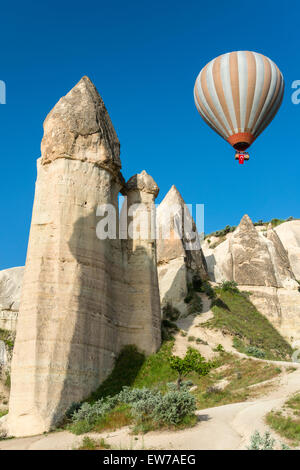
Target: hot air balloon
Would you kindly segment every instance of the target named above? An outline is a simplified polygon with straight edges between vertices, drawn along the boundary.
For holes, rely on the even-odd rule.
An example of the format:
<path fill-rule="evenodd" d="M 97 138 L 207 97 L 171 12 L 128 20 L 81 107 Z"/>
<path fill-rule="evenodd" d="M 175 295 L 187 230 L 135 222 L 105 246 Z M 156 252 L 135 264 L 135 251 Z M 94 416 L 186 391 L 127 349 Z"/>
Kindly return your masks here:
<path fill-rule="evenodd" d="M 238 51 L 224 54 L 214 59 L 203 68 L 197 77 L 194 88 L 194 98 L 197 109 L 204 121 L 233 147 L 236 151 L 235 157 L 241 163 L 250 158 L 246 151 L 254 141 L 270 123 L 276 114 L 282 102 L 284 91 L 284 80 L 282 74 L 274 62 L 260 53 L 248 51 Z"/>

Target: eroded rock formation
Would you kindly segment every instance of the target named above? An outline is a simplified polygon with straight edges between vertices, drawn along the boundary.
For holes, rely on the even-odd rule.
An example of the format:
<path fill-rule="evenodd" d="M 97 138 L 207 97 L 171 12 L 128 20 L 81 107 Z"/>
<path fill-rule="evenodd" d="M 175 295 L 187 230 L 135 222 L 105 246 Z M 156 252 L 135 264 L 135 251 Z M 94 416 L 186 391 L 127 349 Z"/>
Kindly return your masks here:
<path fill-rule="evenodd" d="M 17 319 L 19 310 L 21 289 L 23 279 L 24 269 L 23 267 L 16 267 L 0 271 L 0 329 L 11 331 L 15 331 L 16 329 Z"/>
<path fill-rule="evenodd" d="M 290 264 L 296 279 L 300 281 L 300 220 L 293 220 L 280 224 L 275 230 L 288 254 Z"/>
<path fill-rule="evenodd" d="M 158 271 L 160 292 L 162 306 L 170 303 L 184 314 L 186 307 L 184 300 L 187 294 L 187 286 L 195 274 L 204 279 L 208 278 L 205 259 L 202 252 L 200 244 L 200 240 L 195 223 L 188 209 L 184 212 L 185 203 L 176 187 L 173 185 L 157 209 L 157 227 L 158 231 L 157 250 Z M 184 220 L 186 220 L 186 224 L 184 228 Z"/>
<path fill-rule="evenodd" d="M 211 279 L 219 283 L 225 280 L 235 281 L 241 289 L 251 292 L 251 300 L 256 306 L 260 312 L 267 316 L 270 320 L 289 341 L 300 338 L 300 294 L 298 290 L 298 285 L 291 267 L 288 255 L 276 231 L 269 227 L 264 231 L 257 230 L 249 217 L 245 214 L 236 230 L 228 235 L 226 240 L 213 249 L 205 248 L 205 253 L 208 264 Z"/>
<path fill-rule="evenodd" d="M 16 436 L 43 433 L 58 423 L 69 406 L 87 397 L 111 371 L 116 356 L 124 344 L 137 344 L 146 354 L 155 351 L 160 345 L 159 300 L 155 263 L 155 241 L 145 239 L 128 251 L 127 242 L 118 237 L 118 195 L 120 190 L 128 192 L 128 199 L 145 201 L 149 206 L 155 199 L 159 188 L 148 192 L 149 174 L 136 175 L 126 186 L 120 170 L 121 166 L 119 155 L 120 144 L 101 97 L 89 79 L 85 76 L 67 95 L 60 100 L 45 120 L 42 144 L 42 156 L 38 161 L 38 173 L 30 234 L 11 375 L 12 381 L 9 412 L 7 423 L 9 434 Z M 116 215 L 116 236 L 107 238 L 100 236 L 105 208 Z M 139 277 L 142 287 L 132 280 Z M 147 184 L 142 188 L 138 182 L 145 180 Z"/>

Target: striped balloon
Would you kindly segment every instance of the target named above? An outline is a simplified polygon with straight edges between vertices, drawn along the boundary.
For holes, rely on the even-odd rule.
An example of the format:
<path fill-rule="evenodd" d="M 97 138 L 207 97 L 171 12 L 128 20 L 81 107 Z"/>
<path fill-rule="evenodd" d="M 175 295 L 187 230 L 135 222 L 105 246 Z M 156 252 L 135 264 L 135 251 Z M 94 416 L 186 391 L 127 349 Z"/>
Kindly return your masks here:
<path fill-rule="evenodd" d="M 247 51 L 238 51 L 221 55 L 210 62 L 202 69 L 195 82 L 194 93 L 195 104 L 204 121 L 235 148 L 240 151 L 246 150 L 261 133 L 273 119 L 281 104 L 284 92 L 284 81 L 281 72 L 273 61 L 259 53 Z"/>

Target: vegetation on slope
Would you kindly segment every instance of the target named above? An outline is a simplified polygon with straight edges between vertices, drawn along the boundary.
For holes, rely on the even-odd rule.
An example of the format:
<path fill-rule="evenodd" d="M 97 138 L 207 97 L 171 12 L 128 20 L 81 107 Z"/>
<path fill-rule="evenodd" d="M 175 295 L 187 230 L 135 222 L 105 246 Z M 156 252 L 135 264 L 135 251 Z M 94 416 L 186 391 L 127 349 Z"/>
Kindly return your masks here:
<path fill-rule="evenodd" d="M 279 225 L 285 222 L 295 220 L 299 220 L 291 216 L 286 219 L 282 219 L 274 218 L 269 221 L 266 221 L 260 220 L 254 223 L 255 226 L 264 226 L 266 229 L 269 224 L 271 224 L 272 228 L 274 228 Z M 205 235 L 205 239 L 206 239 L 213 236 L 216 237 L 222 237 L 224 242 L 226 234 L 234 231 L 236 228 L 236 226 L 232 226 L 228 225 L 224 228 L 216 231 L 209 234 Z"/>
<path fill-rule="evenodd" d="M 92 430 L 97 432 L 114 429 L 129 424 L 134 424 L 136 432 L 166 427 L 171 428 L 181 428 L 195 424 L 197 419 L 194 413 L 196 409 L 195 397 L 188 392 L 189 384 L 180 382 L 178 386 L 173 382 L 167 383 L 168 378 L 176 378 L 178 371 L 172 361 L 171 348 L 173 344 L 172 342 L 163 346 L 161 350 L 147 359 L 141 364 L 139 352 L 132 347 L 125 348 L 118 359 L 114 371 L 88 402 L 85 402 L 79 406 L 73 406 L 69 413 L 72 423 L 69 429 L 77 435 Z M 134 368 L 139 364 L 140 370 L 135 372 L 135 378 L 131 377 L 131 387 L 123 385 L 122 390 L 116 394 L 116 373 L 124 363 L 128 364 L 129 357 L 133 360 Z M 184 372 L 188 370 L 196 370 L 198 374 L 203 373 L 205 362 L 199 352 L 190 349 L 187 355 Z M 198 362 L 202 364 L 200 372 Z M 121 386 L 121 382 L 118 382 L 118 390 Z"/>
<path fill-rule="evenodd" d="M 273 360 L 289 360 L 292 350 L 291 346 L 287 342 L 273 326 L 266 317 L 261 314 L 250 301 L 247 293 L 240 292 L 234 284 L 226 281 L 221 287 L 215 289 L 217 297 L 213 302 L 212 307 L 214 318 L 208 321 L 205 325 L 212 328 L 223 329 L 234 336 L 234 341 L 233 343 L 237 350 L 246 354 Z"/>
<path fill-rule="evenodd" d="M 90 431 L 101 432 L 105 430 L 114 430 L 126 425 L 134 425 L 134 431 L 139 432 L 165 427 L 166 423 L 159 419 L 154 419 L 145 413 L 137 419 L 136 410 L 128 403 L 112 401 L 104 415 L 101 410 L 103 403 L 98 403 L 103 397 L 107 402 L 108 396 L 116 398 L 116 394 L 124 394 L 124 385 L 128 387 L 125 391 L 125 401 L 131 400 L 131 394 L 136 394 L 138 389 L 146 395 L 147 399 L 142 405 L 142 411 L 153 404 L 159 397 L 155 394 L 160 393 L 164 396 L 171 392 L 170 400 L 175 400 L 176 406 L 193 406 L 188 396 L 181 397 L 173 396 L 176 386 L 177 372 L 172 369 L 172 351 L 174 340 L 164 343 L 159 352 L 146 358 L 133 347 L 126 347 L 122 352 L 116 362 L 115 368 L 106 380 L 90 398 L 87 403 L 94 406 L 95 401 L 101 412 L 97 418 L 88 422 L 84 419 L 78 419 L 68 427 L 74 433 L 79 434 Z M 205 376 L 201 376 L 196 372 L 187 373 L 184 384 L 186 391 L 192 385 L 196 388 L 192 393 L 196 402 L 197 410 L 215 406 L 243 401 L 256 396 L 261 392 L 259 386 L 254 388 L 249 387 L 277 376 L 281 372 L 280 368 L 263 362 L 257 363 L 251 359 L 237 358 L 231 354 L 220 352 L 219 356 L 214 362 L 214 368 Z M 196 421 L 196 416 L 192 412 L 187 414 L 176 423 L 168 423 L 167 428 L 180 429 L 194 425 Z M 224 379 L 227 383 L 224 389 L 219 388 L 218 383 Z M 86 406 L 87 415 L 93 414 L 93 410 Z M 129 378 L 123 372 L 124 370 L 132 370 Z M 174 390 L 170 390 L 170 381 L 174 386 Z M 72 412 L 79 408 L 75 406 Z M 164 412 L 170 408 L 169 404 Z M 269 386 L 264 384 L 264 388 Z"/>
<path fill-rule="evenodd" d="M 157 353 L 146 357 L 133 346 L 125 347 L 116 361 L 114 369 L 110 375 L 84 404 L 74 405 L 69 414 L 72 418 L 72 423 L 68 428 L 75 433 L 79 434 L 90 431 L 101 432 L 105 430 L 113 430 L 126 425 L 133 425 L 136 433 L 165 427 L 179 429 L 196 424 L 194 410 L 243 401 L 256 396 L 272 386 L 272 384 L 259 384 L 276 377 L 282 370 L 274 365 L 263 362 L 255 362 L 251 359 L 238 358 L 232 354 L 226 353 L 221 344 L 216 350 L 219 354 L 213 363 L 209 363 L 209 367 L 203 369 L 200 354 L 192 349 L 200 357 L 201 367 L 195 366 L 195 360 L 187 362 L 190 367 L 184 369 L 184 381 L 181 388 L 181 380 L 176 384 L 178 377 L 178 361 L 183 364 L 183 360 L 172 356 L 174 341 L 170 334 L 175 330 L 173 321 L 178 317 L 178 312 L 167 305 L 163 315 L 166 340 Z M 214 318 L 204 325 L 225 329 L 235 336 L 237 348 L 253 355 L 260 355 L 272 359 L 284 359 L 291 351 L 290 347 L 266 318 L 259 313 L 251 303 L 246 294 L 240 292 L 234 283 L 226 282 L 214 291 L 208 282 L 194 278 L 190 290 L 194 293 L 205 292 L 213 301 Z M 188 391 L 193 384 L 193 392 Z M 200 368 L 205 374 L 199 374 Z M 176 410 L 175 415 L 170 409 Z"/>
<path fill-rule="evenodd" d="M 272 411 L 268 413 L 266 417 L 266 421 L 268 425 L 282 436 L 288 439 L 292 445 L 296 446 L 300 444 L 300 392 L 288 400 L 281 411 Z"/>

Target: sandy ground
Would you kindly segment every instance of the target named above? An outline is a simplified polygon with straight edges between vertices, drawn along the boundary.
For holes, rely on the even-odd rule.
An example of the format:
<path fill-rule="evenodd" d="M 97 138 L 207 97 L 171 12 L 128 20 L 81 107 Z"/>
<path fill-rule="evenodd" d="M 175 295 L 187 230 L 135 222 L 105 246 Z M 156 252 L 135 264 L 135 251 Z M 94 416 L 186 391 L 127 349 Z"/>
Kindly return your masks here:
<path fill-rule="evenodd" d="M 271 410 L 281 407 L 288 397 L 300 390 L 300 364 L 271 361 L 263 361 L 277 364 L 281 366 L 288 365 L 297 368 L 294 372 L 287 372 L 283 368 L 283 374 L 278 378 L 272 380 L 276 386 L 264 396 L 253 401 L 227 405 L 198 411 L 198 424 L 192 428 L 180 431 L 168 431 L 150 432 L 142 436 L 133 436 L 129 428 L 125 427 L 114 432 L 104 432 L 100 434 L 89 433 L 87 435 L 98 440 L 102 438 L 115 449 L 141 449 L 216 450 L 237 450 L 246 449 L 255 430 L 265 432 L 268 428 L 264 421 L 265 415 Z M 231 337 L 220 332 L 214 332 L 197 327 L 199 323 L 207 321 L 212 315 L 209 298 L 203 296 L 204 313 L 200 316 L 182 319 L 178 322 L 178 326 L 187 332 L 187 337 L 177 335 L 174 350 L 174 354 L 184 355 L 187 347 L 191 344 L 207 357 L 213 357 L 212 349 L 220 343 L 228 351 L 233 351 Z M 0 441 L 0 450 L 66 450 L 78 448 L 84 436 L 76 436 L 66 431 L 60 431 L 38 436 Z M 208 342 L 207 346 L 201 344 L 191 343 L 186 339 L 191 335 Z M 280 441 L 280 437 L 271 431 L 272 435 Z"/>

